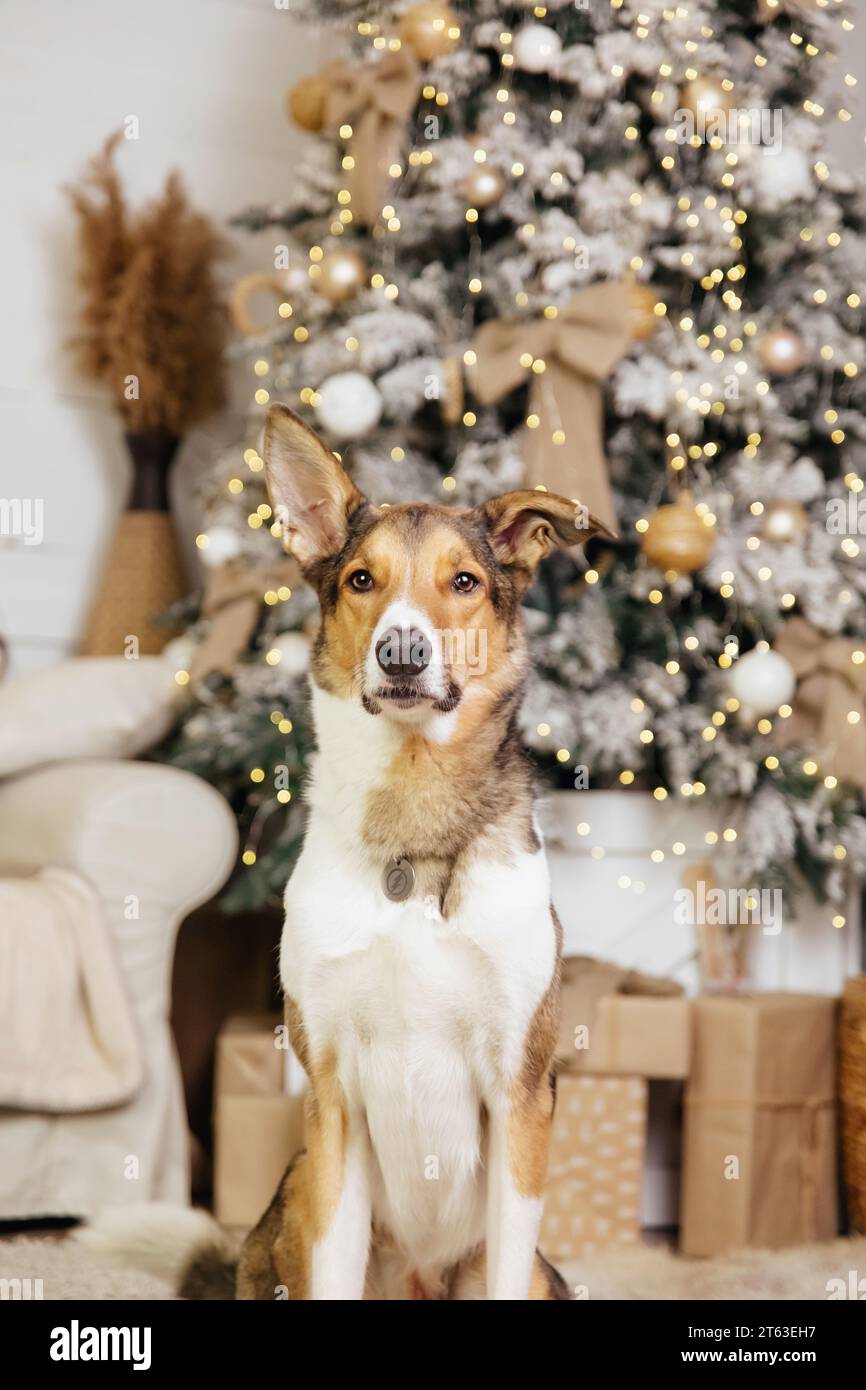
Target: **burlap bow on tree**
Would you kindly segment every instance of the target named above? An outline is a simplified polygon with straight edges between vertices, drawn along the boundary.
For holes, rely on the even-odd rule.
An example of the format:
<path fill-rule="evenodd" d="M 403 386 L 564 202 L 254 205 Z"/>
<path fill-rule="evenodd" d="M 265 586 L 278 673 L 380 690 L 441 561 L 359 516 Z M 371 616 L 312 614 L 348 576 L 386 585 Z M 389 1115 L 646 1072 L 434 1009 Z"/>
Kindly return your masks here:
<path fill-rule="evenodd" d="M 596 284 L 575 294 L 556 317 L 533 320 L 490 320 L 481 327 L 472 343 L 477 359 L 472 380 L 476 395 L 483 404 L 493 404 L 529 378 L 531 382 L 527 418 L 538 417 L 538 426 L 526 429 L 523 450 L 526 485 L 532 487 L 542 484 L 550 491 L 579 500 L 600 520 L 616 532 L 617 522 L 603 447 L 601 382 L 625 352 L 634 336 L 635 316 L 632 293 L 626 281 Z"/>
<path fill-rule="evenodd" d="M 247 648 L 256 628 L 265 593 L 269 591 L 277 592 L 281 587 L 295 588 L 301 581 L 301 573 L 295 561 L 287 557 L 265 566 L 250 567 L 242 561 L 234 560 L 210 571 L 202 605 L 202 617 L 211 619 L 206 636 L 196 649 L 191 664 L 190 676 L 193 682 L 201 681 L 217 671 L 230 677 L 240 657 Z"/>
<path fill-rule="evenodd" d="M 791 663 L 798 681 L 793 704 L 793 715 L 776 725 L 777 743 L 782 747 L 797 743 L 813 744 L 822 775 L 834 775 L 839 781 L 866 790 L 866 661 L 855 662 L 852 657 L 866 645 L 845 637 L 826 637 L 802 617 L 793 617 L 783 627 L 773 647 Z M 848 714 L 859 716 L 853 723 Z"/>
<path fill-rule="evenodd" d="M 420 90 L 420 71 L 408 47 L 394 52 L 388 52 L 375 64 L 357 65 L 341 62 L 328 65 L 323 73 L 329 85 L 325 111 L 325 126 L 335 128 L 345 123 L 352 124 L 351 156 L 355 165 L 346 173 L 346 185 L 351 195 L 351 209 L 356 222 L 370 227 L 376 222 L 387 199 L 390 166 L 400 158 L 405 124 L 417 104 Z"/>

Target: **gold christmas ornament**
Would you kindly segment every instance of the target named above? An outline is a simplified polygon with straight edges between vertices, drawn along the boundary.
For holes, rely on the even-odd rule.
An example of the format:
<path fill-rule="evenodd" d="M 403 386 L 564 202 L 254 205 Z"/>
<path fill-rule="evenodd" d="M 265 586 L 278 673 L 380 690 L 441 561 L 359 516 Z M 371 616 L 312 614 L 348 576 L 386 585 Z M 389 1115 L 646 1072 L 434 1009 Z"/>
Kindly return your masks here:
<path fill-rule="evenodd" d="M 448 5 L 438 0 L 425 0 L 402 15 L 398 28 L 399 38 L 410 47 L 420 62 L 428 62 L 449 52 L 455 47 L 459 39 L 459 26 L 457 17 Z"/>
<path fill-rule="evenodd" d="M 300 128 L 313 133 L 320 132 L 324 126 L 328 85 L 324 74 L 318 73 L 301 79 L 286 95 L 286 104 L 288 113 L 291 118 Z"/>
<path fill-rule="evenodd" d="M 808 520 L 807 513 L 800 502 L 781 499 L 775 499 L 766 505 L 763 515 L 762 535 L 764 539 L 774 543 L 790 543 L 802 537 L 807 529 Z"/>
<path fill-rule="evenodd" d="M 787 327 L 781 327 L 765 332 L 758 342 L 758 355 L 761 363 L 767 371 L 774 375 L 785 376 L 795 373 L 803 364 L 805 353 L 803 338 L 795 331 Z"/>
<path fill-rule="evenodd" d="M 463 191 L 469 205 L 476 208 L 485 209 L 495 205 L 503 195 L 507 184 L 501 170 L 485 165 L 477 165 L 464 181 Z"/>
<path fill-rule="evenodd" d="M 714 548 L 715 540 L 713 528 L 707 525 L 696 511 L 691 494 L 684 490 L 674 503 L 660 507 L 650 516 L 648 526 L 641 538 L 641 548 L 648 561 L 661 570 L 672 570 L 682 573 L 692 573 L 702 568 L 708 561 Z"/>
<path fill-rule="evenodd" d="M 361 256 L 355 252 L 347 249 L 342 249 L 328 252 L 318 264 L 311 267 L 311 281 L 317 291 L 333 305 L 344 302 L 354 297 L 367 281 L 368 277 L 367 265 Z"/>
<path fill-rule="evenodd" d="M 278 302 L 284 301 L 286 292 L 285 278 L 278 273 L 272 272 L 254 272 L 240 278 L 236 283 L 229 298 L 229 310 L 231 319 L 236 329 L 245 336 L 256 336 L 267 331 L 274 326 L 273 322 L 260 320 L 252 315 L 251 302 L 254 296 L 271 295 Z"/>
<path fill-rule="evenodd" d="M 726 112 L 730 109 L 732 97 L 722 86 L 722 79 L 717 77 L 698 77 L 687 83 L 680 89 L 680 105 L 694 116 L 704 118 L 715 112 Z"/>

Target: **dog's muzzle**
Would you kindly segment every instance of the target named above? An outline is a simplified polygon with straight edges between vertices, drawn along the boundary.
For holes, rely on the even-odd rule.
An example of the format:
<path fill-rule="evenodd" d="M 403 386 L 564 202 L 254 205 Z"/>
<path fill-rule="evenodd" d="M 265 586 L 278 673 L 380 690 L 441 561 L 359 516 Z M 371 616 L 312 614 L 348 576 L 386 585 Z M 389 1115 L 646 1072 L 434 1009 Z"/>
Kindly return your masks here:
<path fill-rule="evenodd" d="M 396 715 L 427 708 L 436 713 L 451 711 L 459 702 L 461 692 L 442 668 L 441 654 L 435 633 L 428 633 L 414 615 L 407 613 L 404 621 L 397 615 L 381 629 L 368 654 L 366 666 L 366 691 L 362 696 L 362 703 L 369 713 L 378 713 L 385 709 Z"/>
<path fill-rule="evenodd" d="M 420 629 L 391 627 L 386 630 L 376 643 L 375 652 L 377 663 L 386 676 L 394 680 L 402 680 L 414 678 L 422 674 L 430 664 L 433 654 L 431 641 Z"/>

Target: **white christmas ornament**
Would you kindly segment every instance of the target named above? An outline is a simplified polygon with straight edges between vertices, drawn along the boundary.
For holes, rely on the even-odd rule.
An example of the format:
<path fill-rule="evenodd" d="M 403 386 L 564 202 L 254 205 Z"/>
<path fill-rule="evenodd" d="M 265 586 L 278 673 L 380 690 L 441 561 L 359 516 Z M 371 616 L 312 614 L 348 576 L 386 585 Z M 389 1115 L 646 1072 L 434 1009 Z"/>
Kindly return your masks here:
<path fill-rule="evenodd" d="M 286 631 L 273 638 L 267 651 L 280 653 L 278 663 L 271 660 L 270 664 L 278 666 L 281 673 L 287 676 L 300 676 L 308 670 L 310 643 L 304 632 Z"/>
<path fill-rule="evenodd" d="M 735 661 L 728 673 L 727 687 L 730 694 L 740 702 L 742 715 L 748 719 L 776 713 L 780 706 L 789 702 L 794 693 L 796 682 L 794 670 L 786 658 L 775 651 L 754 649 Z"/>
<path fill-rule="evenodd" d="M 810 198 L 813 194 L 814 186 L 809 159 L 802 149 L 788 142 L 776 146 L 768 145 L 755 149 L 752 164 L 752 175 L 755 201 L 765 211 L 774 211 L 788 205 L 793 200 Z"/>
<path fill-rule="evenodd" d="M 234 559 L 240 554 L 241 546 L 239 538 L 235 530 L 225 525 L 215 525 L 207 530 L 208 544 L 199 551 L 202 560 L 207 568 L 217 568 L 228 561 Z"/>
<path fill-rule="evenodd" d="M 309 278 L 306 272 L 299 266 L 292 267 L 278 272 L 275 278 L 287 294 L 297 294 L 307 288 L 309 283 Z"/>
<path fill-rule="evenodd" d="M 324 381 L 318 389 L 319 401 L 317 411 L 319 424 L 331 435 L 343 439 L 354 439 L 361 438 L 375 428 L 381 418 L 383 402 L 380 392 L 370 379 L 357 370 L 335 374 Z"/>
<path fill-rule="evenodd" d="M 538 24 L 531 24 L 523 27 L 515 34 L 513 42 L 513 52 L 516 65 L 523 70 L 534 73 L 544 72 L 548 70 L 553 60 L 559 56 L 562 46 L 561 38 L 552 28 Z"/>

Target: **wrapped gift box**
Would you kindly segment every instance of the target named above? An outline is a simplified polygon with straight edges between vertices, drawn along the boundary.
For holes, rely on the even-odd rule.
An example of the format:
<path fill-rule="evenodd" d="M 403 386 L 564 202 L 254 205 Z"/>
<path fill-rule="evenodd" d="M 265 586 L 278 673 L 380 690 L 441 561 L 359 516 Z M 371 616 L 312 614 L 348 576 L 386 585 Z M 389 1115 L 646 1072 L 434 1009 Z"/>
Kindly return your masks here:
<path fill-rule="evenodd" d="M 646 1134 L 647 1083 L 644 1078 L 579 1075 L 561 1071 L 557 1079 L 557 1096 L 543 1218 L 539 1244 L 546 1257 L 556 1260 L 569 1259 L 602 1248 L 634 1244 L 639 1240 L 641 1184 Z"/>
<path fill-rule="evenodd" d="M 215 1099 L 215 1153 L 214 1206 L 217 1219 L 226 1226 L 248 1227 L 256 1223 L 270 1202 L 288 1162 L 304 1144 L 303 1097 L 286 1093 L 283 1089 L 286 1052 L 281 1016 L 276 1014 L 236 1015 L 225 1024 L 217 1043 Z"/>
<path fill-rule="evenodd" d="M 688 1075 L 690 1046 L 689 1003 L 676 982 L 623 969 L 608 962 L 577 956 L 563 960 L 562 1014 L 556 1054 L 560 1065 L 570 1070 L 606 1075 L 638 1075 L 655 1079 L 682 1079 Z"/>
<path fill-rule="evenodd" d="M 218 1037 L 216 1053 L 216 1095 L 227 1096 L 274 1095 L 282 1090 L 285 1053 L 283 1019 L 278 1013 L 259 1012 L 232 1015 L 223 1026 Z"/>
<path fill-rule="evenodd" d="M 678 983 L 590 957 L 572 956 L 563 961 L 562 1013 L 557 1048 L 557 1071 L 564 1089 L 567 1076 L 583 1075 L 643 1078 L 650 1081 L 646 1130 L 647 1147 L 642 1167 L 641 1224 L 651 1227 L 671 1227 L 678 1220 L 680 1131 L 679 1124 L 681 1083 L 688 1073 L 690 1053 L 690 1005 Z"/>
<path fill-rule="evenodd" d="M 746 1246 L 774 1248 L 836 1237 L 838 1229 L 835 1034 L 836 1000 L 821 996 L 775 993 L 762 995 L 703 997 L 693 1002 L 693 1051 L 691 1075 L 686 1095 L 681 1206 L 681 1249 L 688 1255 L 709 1255 Z"/>

